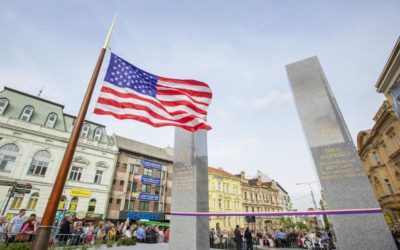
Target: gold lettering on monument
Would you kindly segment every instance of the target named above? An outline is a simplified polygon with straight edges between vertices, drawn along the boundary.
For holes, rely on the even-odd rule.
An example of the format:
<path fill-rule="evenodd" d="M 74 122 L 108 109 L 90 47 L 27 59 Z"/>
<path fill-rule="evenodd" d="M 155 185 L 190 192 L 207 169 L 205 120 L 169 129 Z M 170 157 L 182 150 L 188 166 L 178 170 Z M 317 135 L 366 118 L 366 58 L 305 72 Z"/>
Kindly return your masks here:
<path fill-rule="evenodd" d="M 175 179 L 175 189 L 178 190 L 185 190 L 192 189 L 193 187 L 194 177 L 193 172 L 193 168 L 189 166 L 181 166 L 183 167 L 174 168 L 174 175 L 176 175 L 174 181 Z"/>
<path fill-rule="evenodd" d="M 356 160 L 351 156 L 351 152 L 346 151 L 336 147 L 331 147 L 323 149 L 322 153 L 319 158 L 320 174 L 320 180 L 332 180 L 348 178 L 354 178 L 362 175 L 362 173 L 360 168 L 356 166 Z"/>

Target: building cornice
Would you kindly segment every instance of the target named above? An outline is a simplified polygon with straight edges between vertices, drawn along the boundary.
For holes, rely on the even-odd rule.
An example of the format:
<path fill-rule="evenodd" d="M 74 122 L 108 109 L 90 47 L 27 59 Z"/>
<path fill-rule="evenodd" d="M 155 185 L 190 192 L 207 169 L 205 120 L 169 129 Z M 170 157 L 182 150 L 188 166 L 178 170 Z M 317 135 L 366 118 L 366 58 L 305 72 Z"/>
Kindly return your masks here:
<path fill-rule="evenodd" d="M 375 86 L 377 90 L 378 93 L 383 93 L 386 95 L 389 91 L 392 83 L 393 84 L 393 80 L 398 80 L 392 78 L 397 77 L 399 76 L 395 76 L 396 70 L 397 72 L 400 66 L 400 39 L 399 37 L 385 65 L 379 77 Z"/>

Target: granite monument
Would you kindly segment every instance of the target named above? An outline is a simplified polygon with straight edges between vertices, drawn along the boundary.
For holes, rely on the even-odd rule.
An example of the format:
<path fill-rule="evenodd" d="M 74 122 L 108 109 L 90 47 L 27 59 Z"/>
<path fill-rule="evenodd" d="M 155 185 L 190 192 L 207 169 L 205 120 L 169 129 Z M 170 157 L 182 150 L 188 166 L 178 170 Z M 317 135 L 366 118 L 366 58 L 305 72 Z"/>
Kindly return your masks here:
<path fill-rule="evenodd" d="M 208 167 L 207 144 L 207 130 L 200 130 L 194 133 L 189 132 L 180 128 L 176 128 L 175 133 L 174 160 L 173 167 L 171 207 L 171 212 L 208 212 Z M 177 216 L 171 215 L 169 249 L 172 250 L 206 250 L 210 249 L 209 240 L 209 218 L 204 216 L 200 217 L 194 216 Z"/>
<path fill-rule="evenodd" d="M 327 208 L 332 210 L 349 209 L 358 209 L 379 208 L 379 204 L 374 194 L 367 177 L 362 168 L 360 159 L 348 130 L 317 57 L 307 59 L 287 65 L 286 68 L 297 108 L 310 149 L 323 191 Z M 375 250 L 382 249 L 391 250 L 396 248 L 387 225 L 381 212 L 370 214 L 354 214 L 330 216 L 337 239 L 337 247 L 342 250 L 365 249 Z"/>

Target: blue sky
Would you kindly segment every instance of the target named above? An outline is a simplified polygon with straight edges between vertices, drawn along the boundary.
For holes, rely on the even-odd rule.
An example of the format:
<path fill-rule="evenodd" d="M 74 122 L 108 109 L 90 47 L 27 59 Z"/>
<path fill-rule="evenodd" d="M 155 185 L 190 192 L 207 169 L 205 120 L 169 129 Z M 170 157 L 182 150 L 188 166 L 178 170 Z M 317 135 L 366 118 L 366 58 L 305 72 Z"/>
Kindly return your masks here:
<path fill-rule="evenodd" d="M 209 164 L 234 173 L 244 170 L 251 176 L 260 170 L 281 183 L 290 193 L 296 207 L 301 210 L 313 206 L 306 186 L 296 186 L 297 182 L 316 180 L 312 162 L 290 90 L 284 66 L 289 63 L 317 55 L 323 67 L 354 140 L 359 131 L 372 128 L 372 118 L 385 98 L 375 92 L 375 83 L 399 35 L 398 29 L 400 1 L 171 1 L 154 1 L 2 1 L 0 9 L 0 87 L 7 86 L 36 95 L 44 85 L 42 97 L 65 105 L 65 113 L 77 114 L 83 96 L 114 13 L 118 10 L 119 14 L 110 45 L 112 51 L 139 67 L 152 73 L 173 78 L 191 78 L 207 82 L 213 90 L 214 98 L 209 111 L 209 120 L 213 127 L 209 134 Z M 92 112 L 107 64 L 107 56 L 100 75 L 88 119 L 105 124 L 109 134 L 117 131 L 121 135 L 162 147 L 173 144 L 174 128 L 155 129 L 134 121 L 120 121 L 110 117 L 95 116 Z M 313 187 L 318 192 L 318 184 Z"/>

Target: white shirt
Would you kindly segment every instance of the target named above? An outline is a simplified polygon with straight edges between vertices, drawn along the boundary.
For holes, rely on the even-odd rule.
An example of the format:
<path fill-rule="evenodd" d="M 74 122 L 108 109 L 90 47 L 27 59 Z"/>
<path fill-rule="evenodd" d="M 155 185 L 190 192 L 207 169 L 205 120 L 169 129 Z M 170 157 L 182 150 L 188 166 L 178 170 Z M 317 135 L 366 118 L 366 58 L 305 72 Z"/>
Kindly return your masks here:
<path fill-rule="evenodd" d="M 11 232 L 12 234 L 16 234 L 20 233 L 20 232 L 22 228 L 22 226 L 25 221 L 24 217 L 22 217 L 18 215 L 16 216 L 11 220 L 10 224 L 12 225 L 12 228 Z"/>

